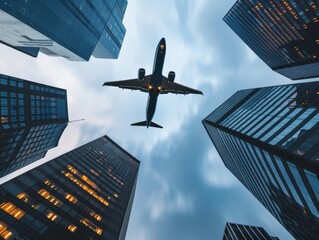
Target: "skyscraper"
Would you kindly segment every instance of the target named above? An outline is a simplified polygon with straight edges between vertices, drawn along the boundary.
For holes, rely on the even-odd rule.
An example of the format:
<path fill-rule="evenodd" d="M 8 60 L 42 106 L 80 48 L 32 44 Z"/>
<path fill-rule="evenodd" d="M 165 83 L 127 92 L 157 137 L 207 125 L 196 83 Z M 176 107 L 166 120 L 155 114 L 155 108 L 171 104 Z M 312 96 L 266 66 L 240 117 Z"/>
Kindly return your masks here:
<path fill-rule="evenodd" d="M 209 135 L 221 157 L 225 165 L 240 181 L 272 214 L 296 239 L 316 239 L 319 235 L 319 183 L 318 179 L 319 167 L 318 161 L 319 157 L 319 82 L 308 83 L 243 90 L 239 91 L 204 119 L 203 123 Z"/>
<path fill-rule="evenodd" d="M 224 20 L 237 35 L 271 68 L 275 71 L 293 80 L 300 79 L 310 78 L 319 76 L 319 3 L 315 1 L 279 0 L 277 1 L 257 0 L 238 0 L 224 17 Z"/>
<path fill-rule="evenodd" d="M 108 240 L 125 239 L 125 236 L 133 201 L 136 185 L 139 166 L 139 161 L 132 156 L 105 135 L 95 140 L 56 158 L 5 183 L 0 186 L 0 236 L 6 239 L 21 239 L 44 240 L 82 240 L 99 239 Z"/>
<path fill-rule="evenodd" d="M 53 87 L 28 81 L 0 74 L 0 177 L 19 169 L 45 156 L 46 152 L 57 145 L 58 141 L 67 125 L 68 121 L 67 101 L 66 90 Z"/>
<path fill-rule="evenodd" d="M 0 1 L 0 42 L 1 42 L 29 55 L 36 57 L 39 51 L 45 54 L 55 56 L 60 56 L 70 60 L 84 60 L 88 61 L 92 55 L 98 58 L 117 58 L 123 41 L 126 30 L 122 22 L 127 4 L 127 0 L 97 1 L 82 0 L 80 1 L 73 0 L 67 1 L 60 0 L 50 1 L 41 1 L 33 0 L 25 1 L 7 0 L 5 1 Z"/>
<path fill-rule="evenodd" d="M 254 226 L 244 225 L 232 223 L 227 222 L 225 228 L 223 238 L 223 240 L 279 240 L 279 238 L 275 237 L 271 237 L 263 228 Z"/>

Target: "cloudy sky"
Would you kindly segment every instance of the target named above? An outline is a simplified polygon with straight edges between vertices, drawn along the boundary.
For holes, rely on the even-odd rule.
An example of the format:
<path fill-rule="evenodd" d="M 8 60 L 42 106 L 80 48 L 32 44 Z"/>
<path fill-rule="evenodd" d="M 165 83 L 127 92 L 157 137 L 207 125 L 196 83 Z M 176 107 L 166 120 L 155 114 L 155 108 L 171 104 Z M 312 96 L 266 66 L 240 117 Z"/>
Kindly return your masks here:
<path fill-rule="evenodd" d="M 273 72 L 238 38 L 222 20 L 223 17 L 233 4 L 235 0 L 164 0 L 160 1 L 138 0 L 130 0 L 128 5 L 124 20 L 127 31 L 120 55 L 118 60 L 92 59 L 88 62 L 71 62 L 61 58 L 54 58 L 41 54 L 35 59 L 4 46 L 0 46 L 1 55 L 4 60 L 0 62 L 0 73 L 67 89 L 68 97 L 69 119 L 73 120 L 85 118 L 85 121 L 73 123 L 68 126 L 59 142 L 59 146 L 48 152 L 46 158 L 31 166 L 42 163 L 106 134 L 141 161 L 137 188 L 127 235 L 128 240 L 212 239 L 221 240 L 226 221 L 261 226 L 272 235 L 278 236 L 282 240 L 292 240 L 291 236 L 239 182 L 224 166 L 200 121 L 237 91 L 243 89 L 291 83 L 288 79 Z M 126 79 L 136 77 L 138 68 L 142 67 L 146 69 L 146 75 L 151 73 L 155 49 L 161 37 L 166 37 L 167 49 L 163 73 L 165 76 L 171 70 L 176 72 L 176 82 L 202 90 L 205 96 L 164 95 L 159 98 L 157 109 L 153 120 L 165 129 L 149 129 L 138 127 L 130 127 L 131 123 L 145 120 L 145 108 L 148 94 L 132 91 L 101 87 L 105 81 Z M 18 173 L 14 173 L 0 181 L 5 181 Z"/>

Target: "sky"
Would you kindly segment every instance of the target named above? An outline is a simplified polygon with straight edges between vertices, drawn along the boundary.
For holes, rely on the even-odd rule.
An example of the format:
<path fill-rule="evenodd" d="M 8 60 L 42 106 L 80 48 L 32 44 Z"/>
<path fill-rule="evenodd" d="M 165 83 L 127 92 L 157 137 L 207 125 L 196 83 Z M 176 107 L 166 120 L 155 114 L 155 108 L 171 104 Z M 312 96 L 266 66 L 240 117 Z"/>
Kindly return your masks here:
<path fill-rule="evenodd" d="M 160 1 L 138 0 L 129 0 L 124 20 L 127 31 L 118 60 L 91 58 L 89 62 L 71 62 L 65 59 L 47 56 L 40 53 L 38 58 L 33 58 L 0 44 L 1 57 L 0 68 L 1 73 L 40 83 L 67 89 L 69 120 L 86 119 L 83 121 L 71 123 L 64 132 L 57 147 L 49 151 L 45 158 L 6 177 L 0 179 L 1 183 L 29 169 L 104 135 L 108 136 L 141 161 L 136 191 L 126 239 L 131 240 L 166 240 L 175 239 L 194 240 L 222 239 L 226 221 L 264 227 L 268 233 L 283 240 L 292 240 L 291 236 L 235 177 L 228 170 L 224 165 L 208 136 L 201 122 L 208 115 L 238 90 L 275 85 L 290 84 L 292 81 L 274 72 L 256 56 L 221 19 L 236 1 L 214 0 L 164 0 Z M 105 81 L 135 79 L 139 68 L 146 68 L 146 74 L 151 74 L 156 46 L 162 37 L 166 38 L 167 49 L 163 75 L 167 75 L 169 71 L 176 71 L 176 82 L 203 91 L 204 95 L 163 95 L 159 97 L 157 108 L 153 121 L 163 126 L 163 129 L 131 127 L 131 123 L 145 120 L 145 109 L 148 95 L 138 91 L 123 90 L 116 88 L 101 87 Z"/>

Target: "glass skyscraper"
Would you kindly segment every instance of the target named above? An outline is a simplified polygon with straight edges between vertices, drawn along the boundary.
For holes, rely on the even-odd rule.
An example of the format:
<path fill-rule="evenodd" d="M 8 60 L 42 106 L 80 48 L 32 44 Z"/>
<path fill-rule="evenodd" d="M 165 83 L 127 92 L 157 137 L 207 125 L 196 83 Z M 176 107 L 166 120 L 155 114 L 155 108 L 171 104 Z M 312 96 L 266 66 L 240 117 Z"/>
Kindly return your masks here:
<path fill-rule="evenodd" d="M 12 47 L 29 55 L 36 57 L 39 51 L 45 54 L 55 56 L 60 56 L 70 60 L 80 61 L 84 60 L 88 61 L 92 55 L 98 58 L 117 58 L 123 41 L 126 30 L 122 22 L 127 4 L 126 0 L 95 1 L 85 0 L 72 0 L 66 1 L 62 0 L 48 1 L 29 0 L 27 1 L 8 0 L 4 1 L 0 1 L 0 42 Z"/>
<path fill-rule="evenodd" d="M 277 86 L 243 90 L 237 92 L 202 121 L 225 165 L 240 181 L 272 214 L 296 239 L 316 239 L 319 235 L 319 183 L 318 179 L 319 165 L 319 82 Z"/>
<path fill-rule="evenodd" d="M 263 228 L 259 227 L 246 225 L 231 223 L 227 222 L 225 228 L 223 238 L 222 240 L 279 240 L 279 238 L 275 237 L 271 237 Z"/>
<path fill-rule="evenodd" d="M 17 78 L 0 74 L 0 177 L 19 169 L 45 156 L 46 152 L 57 145 L 60 138 L 68 122 L 68 115 L 66 90 L 24 80 Z"/>
<path fill-rule="evenodd" d="M 106 136 L 104 136 L 95 140 L 50 161 L 9 181 L 0 186 L 0 236 L 5 239 L 60 240 L 90 240 L 94 239 L 107 240 L 124 240 L 132 207 L 140 162 Z"/>
<path fill-rule="evenodd" d="M 311 0 L 298 1 L 294 0 L 279 0 L 275 1 L 261 0 L 238 0 L 224 17 L 224 20 L 237 35 L 271 68 L 275 71 L 293 80 L 317 77 L 319 76 L 319 2 Z"/>

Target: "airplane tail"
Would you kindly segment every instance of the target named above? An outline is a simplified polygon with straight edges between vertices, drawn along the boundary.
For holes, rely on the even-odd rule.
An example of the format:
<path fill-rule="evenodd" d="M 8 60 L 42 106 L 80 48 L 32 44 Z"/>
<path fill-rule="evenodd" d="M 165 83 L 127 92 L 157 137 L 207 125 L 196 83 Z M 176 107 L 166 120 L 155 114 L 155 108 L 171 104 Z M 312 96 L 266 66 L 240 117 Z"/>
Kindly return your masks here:
<path fill-rule="evenodd" d="M 131 126 L 147 126 L 147 125 L 146 121 L 141 121 L 143 122 L 132 123 Z M 150 125 L 148 126 L 158 128 L 163 128 L 163 127 L 153 122 L 150 122 Z"/>

